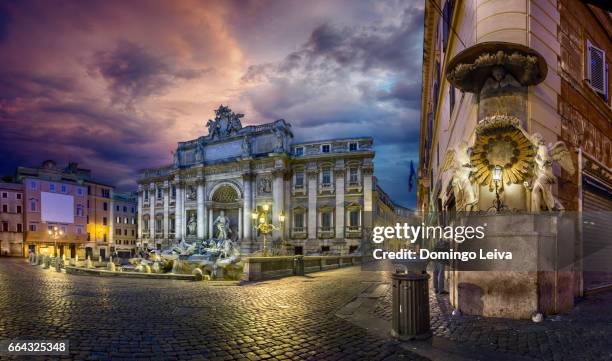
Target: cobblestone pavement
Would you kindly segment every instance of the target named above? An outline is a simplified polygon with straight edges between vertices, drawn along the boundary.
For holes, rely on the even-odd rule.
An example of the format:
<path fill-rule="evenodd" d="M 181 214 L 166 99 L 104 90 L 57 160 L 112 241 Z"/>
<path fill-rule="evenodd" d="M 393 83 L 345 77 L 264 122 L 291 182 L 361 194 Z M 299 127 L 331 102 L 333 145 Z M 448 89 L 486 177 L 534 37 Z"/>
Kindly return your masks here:
<path fill-rule="evenodd" d="M 529 320 L 517 320 L 498 318 L 487 318 L 475 316 L 451 316 L 452 308 L 447 295 L 436 295 L 430 287 L 430 300 L 431 324 L 434 335 L 455 341 L 462 347 L 474 349 L 482 348 L 514 355 L 526 356 L 538 360 L 574 360 L 578 361 L 595 360 L 612 360 L 612 291 L 590 296 L 580 301 L 572 312 L 566 315 L 547 317 L 543 323 L 535 323 Z M 391 292 L 387 292 L 376 304 L 373 311 L 377 317 L 391 321 Z"/>
<path fill-rule="evenodd" d="M 24 260 L 0 258 L 0 339 L 70 339 L 70 355 L 67 359 L 90 360 L 119 359 L 208 360 L 257 359 L 368 360 L 425 360 L 405 350 L 385 335 L 375 336 L 333 314 L 368 286 L 362 281 L 375 281 L 383 275 L 371 272 L 362 272 L 357 268 L 348 268 L 312 274 L 306 277 L 295 277 L 240 286 L 214 286 L 201 282 L 105 278 L 62 274 L 28 265 Z"/>

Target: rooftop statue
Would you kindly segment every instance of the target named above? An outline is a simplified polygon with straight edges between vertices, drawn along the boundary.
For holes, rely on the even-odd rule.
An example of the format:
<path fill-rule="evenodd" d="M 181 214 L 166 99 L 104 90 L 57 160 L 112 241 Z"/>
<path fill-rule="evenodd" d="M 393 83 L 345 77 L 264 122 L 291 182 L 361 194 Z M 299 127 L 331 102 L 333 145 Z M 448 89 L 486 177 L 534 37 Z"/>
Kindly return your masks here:
<path fill-rule="evenodd" d="M 218 109 L 215 110 L 215 119 L 211 120 L 209 119 L 206 125 L 208 127 L 209 137 L 213 139 L 221 138 L 236 134 L 242 127 L 240 118 L 244 117 L 244 114 L 236 113 L 232 112 L 230 108 L 227 106 L 220 105 Z"/>

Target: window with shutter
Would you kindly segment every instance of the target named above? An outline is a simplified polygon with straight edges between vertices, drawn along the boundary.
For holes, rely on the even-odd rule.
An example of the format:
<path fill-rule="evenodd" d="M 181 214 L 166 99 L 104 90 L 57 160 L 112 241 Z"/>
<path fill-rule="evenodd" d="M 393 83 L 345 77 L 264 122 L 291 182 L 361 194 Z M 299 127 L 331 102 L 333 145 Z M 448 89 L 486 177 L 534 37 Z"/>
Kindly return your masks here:
<path fill-rule="evenodd" d="M 595 91 L 603 95 L 607 98 L 608 93 L 607 74 L 607 65 L 605 59 L 605 52 L 591 43 L 587 41 L 587 74 L 590 85 Z"/>

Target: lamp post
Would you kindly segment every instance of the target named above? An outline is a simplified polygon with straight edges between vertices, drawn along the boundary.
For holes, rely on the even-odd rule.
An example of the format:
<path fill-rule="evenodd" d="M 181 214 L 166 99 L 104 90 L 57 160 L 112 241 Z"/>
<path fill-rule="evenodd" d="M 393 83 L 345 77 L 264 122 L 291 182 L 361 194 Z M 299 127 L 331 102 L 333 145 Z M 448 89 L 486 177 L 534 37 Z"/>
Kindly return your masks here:
<path fill-rule="evenodd" d="M 494 202 L 494 206 L 497 212 L 499 212 L 503 207 L 503 205 L 499 196 L 498 185 L 500 181 L 501 183 L 502 177 L 502 170 L 501 166 L 497 165 L 496 165 L 492 172 L 492 177 L 495 187 L 495 192 L 496 198 Z"/>
<path fill-rule="evenodd" d="M 285 215 L 283 211 L 281 211 L 279 215 L 279 221 L 281 225 L 281 255 L 285 255 L 286 247 L 284 236 L 285 228 Z"/>
<path fill-rule="evenodd" d="M 252 218 L 255 224 L 254 225 L 255 229 L 262 233 L 264 243 L 263 248 L 263 252 L 264 256 L 268 256 L 268 236 L 275 230 L 280 229 L 274 225 L 269 219 L 270 207 L 268 204 L 262 204 L 261 210 L 257 210 L 252 213 Z M 282 218 L 284 222 L 284 214 Z M 279 215 L 279 221 L 281 218 Z"/>
<path fill-rule="evenodd" d="M 57 240 L 65 233 L 61 230 L 59 230 L 57 226 L 54 226 L 52 230 L 48 230 L 48 233 L 50 237 L 54 240 L 54 257 L 57 257 Z"/>

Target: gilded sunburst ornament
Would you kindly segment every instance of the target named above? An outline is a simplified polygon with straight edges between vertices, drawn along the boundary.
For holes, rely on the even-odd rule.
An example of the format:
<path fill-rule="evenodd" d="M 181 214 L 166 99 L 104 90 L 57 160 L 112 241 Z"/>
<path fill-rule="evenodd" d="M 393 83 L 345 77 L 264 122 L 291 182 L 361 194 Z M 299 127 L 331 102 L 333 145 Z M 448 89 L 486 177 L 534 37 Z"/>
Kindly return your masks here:
<path fill-rule="evenodd" d="M 498 126 L 480 131 L 474 145 L 471 157 L 472 164 L 475 169 L 474 175 L 474 179 L 477 184 L 488 185 L 491 190 L 495 187 L 492 178 L 492 170 L 499 165 L 502 169 L 502 181 L 500 186 L 514 184 L 521 184 L 527 179 L 533 168 L 533 160 L 535 153 L 531 143 L 526 137 L 522 131 L 511 125 L 505 126 Z"/>

